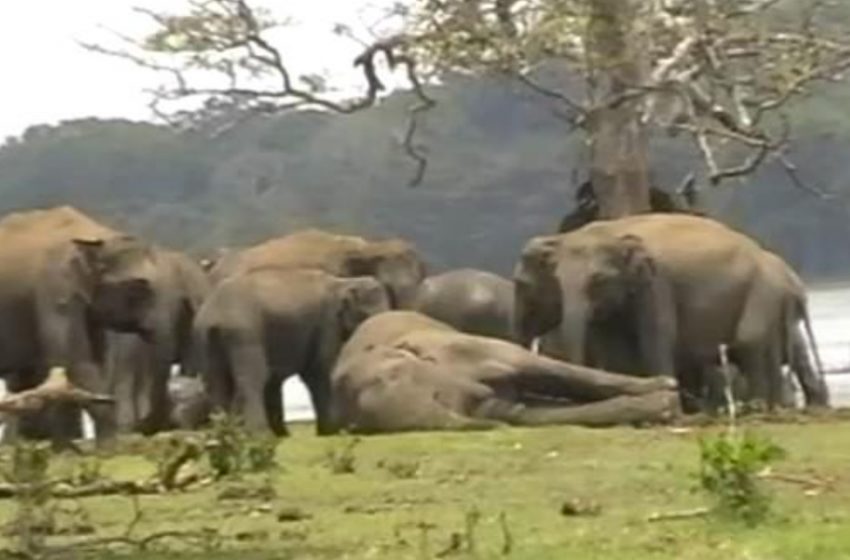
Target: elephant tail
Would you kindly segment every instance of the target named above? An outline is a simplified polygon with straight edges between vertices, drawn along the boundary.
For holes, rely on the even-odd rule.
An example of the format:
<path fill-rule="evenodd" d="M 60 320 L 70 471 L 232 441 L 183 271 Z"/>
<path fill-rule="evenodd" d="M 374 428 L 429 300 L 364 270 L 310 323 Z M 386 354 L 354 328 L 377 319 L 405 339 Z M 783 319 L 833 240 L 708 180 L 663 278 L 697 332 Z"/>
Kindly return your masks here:
<path fill-rule="evenodd" d="M 804 329 L 809 342 L 809 346 L 812 358 L 815 364 L 816 372 L 819 377 L 823 378 L 825 372 L 819 352 L 818 347 L 811 324 L 811 322 L 806 303 L 800 303 L 799 315 L 803 323 Z"/>
<path fill-rule="evenodd" d="M 824 406 L 829 406 L 829 392 L 824 375 L 824 370 L 805 301 L 798 301 L 792 320 L 787 322 L 791 329 L 789 333 L 792 358 L 791 364 L 803 389 L 807 405 Z M 808 346 L 803 335 L 808 338 Z M 801 328 L 799 324 L 800 320 L 803 324 Z"/>

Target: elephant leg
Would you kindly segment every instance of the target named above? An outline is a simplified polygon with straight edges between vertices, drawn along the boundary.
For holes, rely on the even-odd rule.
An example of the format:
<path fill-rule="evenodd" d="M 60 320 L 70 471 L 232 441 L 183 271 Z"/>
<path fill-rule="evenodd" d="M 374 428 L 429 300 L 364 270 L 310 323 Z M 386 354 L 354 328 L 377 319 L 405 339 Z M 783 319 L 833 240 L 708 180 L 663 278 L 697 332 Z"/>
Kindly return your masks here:
<path fill-rule="evenodd" d="M 115 412 L 112 404 L 88 404 L 84 408 L 91 417 L 94 424 L 96 440 L 98 445 L 108 445 L 114 440 L 117 430 Z M 69 372 L 69 380 L 81 388 L 95 393 L 108 394 L 108 383 L 99 366 L 95 363 L 83 362 L 74 365 Z"/>
<path fill-rule="evenodd" d="M 329 374 L 325 373 L 320 367 L 314 367 L 301 377 L 310 395 L 316 421 L 316 429 L 318 435 L 329 435 L 332 431 L 330 417 L 330 387 Z"/>
<path fill-rule="evenodd" d="M 230 361 L 234 377 L 235 393 L 234 412 L 241 417 L 247 430 L 257 432 L 269 430 L 268 412 L 266 408 L 266 387 L 270 374 L 264 346 L 259 342 L 247 340 L 234 340 L 229 346 Z"/>
<path fill-rule="evenodd" d="M 754 343 L 740 349 L 737 353 L 741 371 L 747 380 L 748 392 L 748 400 L 762 403 L 772 410 L 781 400 L 782 382 L 781 357 L 777 347 L 773 344 L 762 344 Z"/>
<path fill-rule="evenodd" d="M 225 344 L 218 331 L 211 331 L 203 341 L 201 346 L 195 349 L 200 357 L 200 372 L 204 387 L 209 396 L 210 407 L 213 412 L 232 412 L 232 402 L 235 391 L 233 370 Z"/>
<path fill-rule="evenodd" d="M 281 377 L 272 374 L 264 387 L 264 394 L 265 406 L 267 413 L 269 426 L 274 433 L 279 436 L 288 436 L 289 432 L 285 422 L 285 414 L 282 400 L 283 400 Z"/>
<path fill-rule="evenodd" d="M 536 394 L 563 398 L 579 402 L 592 402 L 627 395 L 640 395 L 661 390 L 675 390 L 676 380 L 666 377 L 642 378 L 617 374 L 559 361 L 532 353 L 515 345 L 494 340 L 476 339 L 477 347 L 472 349 L 477 353 L 481 352 L 475 377 L 486 384 L 498 384 L 507 381 L 513 384 L 520 393 Z"/>
<path fill-rule="evenodd" d="M 138 430 L 144 434 L 150 435 L 167 428 L 170 415 L 170 400 L 168 394 L 168 382 L 170 375 L 170 364 L 159 361 L 147 371 L 141 384 L 141 388 L 139 392 L 142 409 L 139 415 Z"/>
<path fill-rule="evenodd" d="M 591 403 L 572 406 L 540 407 L 527 407 L 521 404 L 502 408 L 494 413 L 490 412 L 496 418 L 514 425 L 531 426 L 566 424 L 594 427 L 603 427 L 628 424 L 647 423 L 666 423 L 674 419 L 679 414 L 678 395 L 670 391 L 656 391 L 649 394 L 621 396 Z"/>
<path fill-rule="evenodd" d="M 115 399 L 115 409 L 117 428 L 120 433 L 128 433 L 134 430 L 138 421 L 136 396 L 137 394 L 137 379 L 138 373 L 134 367 L 123 368 L 119 371 L 112 371 L 112 394 Z"/>

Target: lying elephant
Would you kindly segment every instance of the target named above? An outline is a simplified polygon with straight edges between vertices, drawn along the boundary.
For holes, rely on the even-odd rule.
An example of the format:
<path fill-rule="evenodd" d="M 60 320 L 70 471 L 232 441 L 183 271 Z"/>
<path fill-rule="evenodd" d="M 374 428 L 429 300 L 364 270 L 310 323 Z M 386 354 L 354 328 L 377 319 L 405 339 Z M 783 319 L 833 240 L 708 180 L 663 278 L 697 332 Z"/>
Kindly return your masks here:
<path fill-rule="evenodd" d="M 343 348 L 331 377 L 332 390 L 331 415 L 334 428 L 363 433 L 494 427 L 503 424 L 523 425 L 572 424 L 601 427 L 621 424 L 670 421 L 677 413 L 678 403 L 675 380 L 663 377 L 640 378 L 615 374 L 562 362 L 535 354 L 511 342 L 461 333 L 443 323 L 412 311 L 390 311 L 370 318 L 361 325 Z"/>
<path fill-rule="evenodd" d="M 471 269 L 459 269 L 426 278 L 419 288 L 414 309 L 428 316 L 448 324 L 462 332 L 512 341 L 515 337 L 513 326 L 513 308 L 514 290 L 512 282 L 498 275 L 486 271 Z"/>
<path fill-rule="evenodd" d="M 281 383 L 297 373 L 310 392 L 319 434 L 328 431 L 327 421 L 330 371 L 345 340 L 364 319 L 390 308 L 384 287 L 372 277 L 336 278 L 318 270 L 291 270 L 276 268 L 264 268 L 238 274 L 219 283 L 201 307 L 196 317 L 194 328 L 199 356 L 197 364 L 214 407 L 242 417 L 248 429 L 255 431 L 270 430 L 281 435 L 286 434 L 281 399 Z"/>
<path fill-rule="evenodd" d="M 393 308 L 410 308 L 425 274 L 425 266 L 412 245 L 408 242 L 396 239 L 374 241 L 354 236 L 334 234 L 316 229 L 307 229 L 267 241 L 240 251 L 226 251 L 216 263 L 211 266 L 209 274 L 214 283 L 239 273 L 265 267 L 306 268 L 318 269 L 337 277 L 350 277 L 371 276 L 379 280 L 386 289 Z"/>

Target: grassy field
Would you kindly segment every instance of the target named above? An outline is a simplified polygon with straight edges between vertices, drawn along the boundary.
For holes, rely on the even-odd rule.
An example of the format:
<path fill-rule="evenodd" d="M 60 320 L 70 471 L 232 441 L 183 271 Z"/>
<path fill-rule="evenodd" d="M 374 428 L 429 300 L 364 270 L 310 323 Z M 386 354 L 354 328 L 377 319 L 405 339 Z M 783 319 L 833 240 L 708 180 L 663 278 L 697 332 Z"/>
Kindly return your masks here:
<path fill-rule="evenodd" d="M 184 493 L 139 497 L 137 510 L 129 497 L 98 497 L 63 502 L 62 509 L 74 509 L 97 530 L 88 539 L 122 535 L 132 523 L 132 535 L 139 537 L 162 531 L 207 531 L 199 543 L 186 537 L 153 542 L 147 552 L 133 552 L 132 558 L 264 559 L 283 558 L 419 559 L 436 558 L 586 559 L 819 560 L 850 558 L 850 422 L 824 419 L 805 423 L 755 424 L 749 428 L 774 439 L 788 451 L 788 457 L 772 468 L 776 478 L 764 481 L 775 495 L 774 516 L 755 529 L 708 517 L 649 522 L 651 514 L 706 506 L 708 498 L 697 489 L 698 439 L 716 428 L 591 430 L 575 428 L 506 429 L 492 432 L 411 434 L 362 438 L 347 455 L 354 472 L 336 473 L 346 461 L 329 459 L 329 454 L 343 455 L 352 438 L 314 438 L 309 426 L 300 426 L 277 449 L 278 466 L 269 475 L 251 475 L 240 482 L 223 482 Z M 149 476 L 155 467 L 143 454 L 126 452 L 103 460 L 103 473 L 117 479 Z M 7 523 L 16 513 L 15 501 L 0 501 L 0 522 Z M 53 472 L 77 468 L 80 459 L 65 457 L 54 461 Z M 564 515 L 564 504 L 578 504 L 579 515 Z M 806 479 L 830 482 L 807 486 Z M 47 541 L 61 544 L 59 536 Z M 105 551 L 98 558 L 112 557 Z"/>

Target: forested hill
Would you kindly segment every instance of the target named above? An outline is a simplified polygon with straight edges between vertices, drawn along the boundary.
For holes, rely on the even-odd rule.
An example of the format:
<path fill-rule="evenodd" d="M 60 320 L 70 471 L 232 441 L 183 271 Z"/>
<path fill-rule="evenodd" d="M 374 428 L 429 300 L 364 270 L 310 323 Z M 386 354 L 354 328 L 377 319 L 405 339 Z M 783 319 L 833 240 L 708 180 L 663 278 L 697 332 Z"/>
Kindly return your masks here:
<path fill-rule="evenodd" d="M 472 265 L 508 274 L 525 239 L 552 230 L 571 203 L 571 170 L 582 165 L 577 147 L 581 136 L 567 137 L 566 125 L 534 94 L 518 87 L 459 77 L 436 92 L 440 105 L 427 116 L 418 141 L 427 149 L 429 164 L 424 182 L 416 188 L 407 186 L 415 167 L 400 147 L 409 99 L 397 94 L 375 109 L 345 117 L 319 113 L 299 113 L 253 119 L 215 137 L 176 133 L 164 127 L 113 120 L 77 120 L 53 127 L 33 126 L 20 138 L 8 139 L 0 151 L 0 211 L 70 203 L 126 230 L 201 254 L 222 246 L 239 246 L 309 225 L 362 234 L 402 236 L 416 241 L 434 269 Z M 748 181 L 712 191 L 704 203 L 716 215 L 744 229 L 789 258 L 809 280 L 850 277 L 850 103 L 850 87 L 800 107 L 793 116 L 796 127 L 794 148 L 790 153 L 806 183 L 837 195 L 825 201 L 792 184 L 779 167 L 770 167 Z M 680 139 L 659 139 L 654 177 L 658 185 L 675 186 L 695 163 Z"/>

